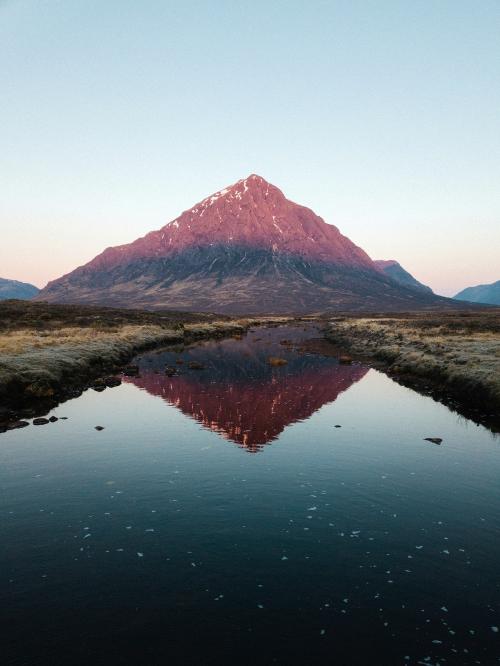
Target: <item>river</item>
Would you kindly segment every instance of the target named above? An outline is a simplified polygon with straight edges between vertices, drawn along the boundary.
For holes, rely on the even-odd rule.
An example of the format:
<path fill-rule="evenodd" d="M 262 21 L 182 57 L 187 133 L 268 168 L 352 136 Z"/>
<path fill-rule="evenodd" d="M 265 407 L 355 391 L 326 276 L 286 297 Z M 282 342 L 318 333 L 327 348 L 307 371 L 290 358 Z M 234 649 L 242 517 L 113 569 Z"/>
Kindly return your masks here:
<path fill-rule="evenodd" d="M 3 663 L 278 664 L 491 664 L 499 662 L 500 438 L 426 397 L 359 363 L 341 364 L 335 356 L 316 353 L 310 340 L 320 335 L 314 326 L 251 329 L 246 336 L 145 353 L 138 358 L 139 375 L 101 393 L 90 390 L 53 410 L 59 421 L 0 434 L 1 541 L 0 586 Z M 441 444 L 424 440 L 439 436 Z"/>

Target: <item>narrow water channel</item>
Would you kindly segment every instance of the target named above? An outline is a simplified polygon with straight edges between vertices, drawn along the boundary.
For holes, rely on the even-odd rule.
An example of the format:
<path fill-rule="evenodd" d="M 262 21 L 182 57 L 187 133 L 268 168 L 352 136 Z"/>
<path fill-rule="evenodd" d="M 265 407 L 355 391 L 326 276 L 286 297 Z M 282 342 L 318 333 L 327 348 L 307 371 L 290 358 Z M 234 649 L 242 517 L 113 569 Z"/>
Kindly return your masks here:
<path fill-rule="evenodd" d="M 62 663 L 219 664 L 228 662 L 270 664 L 491 664 L 499 662 L 500 438 L 433 401 L 360 364 L 341 365 L 336 357 L 313 353 L 309 340 L 319 335 L 314 328 L 253 329 L 245 336 L 145 354 L 138 358 L 139 375 L 101 393 L 90 391 L 52 411 L 68 419 L 0 434 L 0 611 L 4 664 Z M 424 440 L 439 436 L 441 445 Z"/>

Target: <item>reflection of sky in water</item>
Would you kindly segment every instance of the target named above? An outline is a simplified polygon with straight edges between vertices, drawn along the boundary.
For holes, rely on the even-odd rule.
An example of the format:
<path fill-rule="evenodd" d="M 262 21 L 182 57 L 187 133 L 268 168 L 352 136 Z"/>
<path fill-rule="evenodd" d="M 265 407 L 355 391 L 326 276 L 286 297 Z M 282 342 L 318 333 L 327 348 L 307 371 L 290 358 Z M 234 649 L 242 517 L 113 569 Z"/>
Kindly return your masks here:
<path fill-rule="evenodd" d="M 5 649 L 22 648 L 27 664 L 47 660 L 47 641 L 62 647 L 67 662 L 99 653 L 150 664 L 177 652 L 177 663 L 223 663 L 228 654 L 239 663 L 269 663 L 273 654 L 279 663 L 416 663 L 430 657 L 426 663 L 496 663 L 499 636 L 497 563 L 500 557 L 499 438 L 450 412 L 447 408 L 398 385 L 372 369 L 336 397 L 294 424 L 286 410 L 276 441 L 252 457 L 164 400 L 128 383 L 100 394 L 90 391 L 54 410 L 70 420 L 3 434 L 0 439 L 1 534 L 0 591 L 2 626 L 9 627 Z M 441 447 L 422 440 L 425 436 L 443 437 Z M 333 359 L 317 370 L 335 372 Z M 98 423 L 106 427 L 100 434 L 93 429 Z M 256 377 L 268 389 L 265 376 Z"/>

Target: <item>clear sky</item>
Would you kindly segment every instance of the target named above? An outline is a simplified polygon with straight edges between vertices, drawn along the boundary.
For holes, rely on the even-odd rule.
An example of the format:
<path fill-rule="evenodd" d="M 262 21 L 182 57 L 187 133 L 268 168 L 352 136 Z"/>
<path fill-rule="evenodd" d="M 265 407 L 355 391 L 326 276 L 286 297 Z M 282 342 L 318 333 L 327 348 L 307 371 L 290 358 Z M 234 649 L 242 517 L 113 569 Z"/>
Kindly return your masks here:
<path fill-rule="evenodd" d="M 255 171 L 282 189 L 289 198 L 308 206 L 376 258 L 395 258 L 436 292 L 451 295 L 464 287 L 500 279 L 500 2 L 496 0 L 285 0 L 133 0 L 0 0 L 0 276 L 42 285 L 92 258 L 105 247 L 128 242 L 162 225 L 209 194 Z"/>

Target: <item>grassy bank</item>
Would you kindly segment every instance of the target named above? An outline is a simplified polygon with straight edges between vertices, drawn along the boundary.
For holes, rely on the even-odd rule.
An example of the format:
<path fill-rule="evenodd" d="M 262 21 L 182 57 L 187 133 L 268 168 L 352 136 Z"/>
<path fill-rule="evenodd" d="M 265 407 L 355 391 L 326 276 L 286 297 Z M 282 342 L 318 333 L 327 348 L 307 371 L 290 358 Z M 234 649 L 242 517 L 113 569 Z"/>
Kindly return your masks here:
<path fill-rule="evenodd" d="M 329 321 L 325 335 L 329 340 L 359 356 L 376 362 L 401 383 L 420 388 L 454 407 L 460 406 L 473 413 L 481 420 L 500 422 L 500 310 L 482 312 L 433 315 L 416 314 L 400 316 L 357 318 L 339 317 Z"/>
<path fill-rule="evenodd" d="M 197 340 L 240 334 L 252 325 L 283 323 L 287 318 L 253 318 L 244 319 L 218 318 L 214 315 L 183 313 L 157 313 L 76 306 L 64 306 L 16 301 L 0 302 L 0 421 L 10 420 L 27 406 L 36 411 L 79 393 L 97 378 L 116 373 L 137 353 L 160 345 L 185 344 Z"/>

